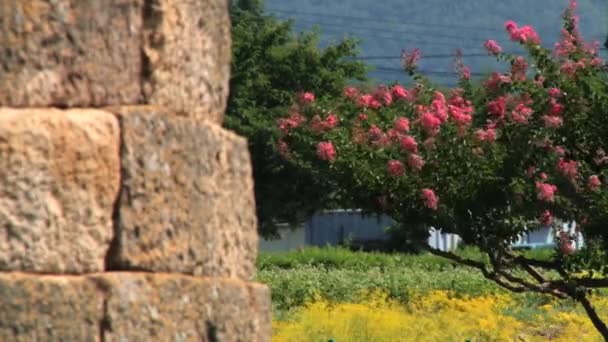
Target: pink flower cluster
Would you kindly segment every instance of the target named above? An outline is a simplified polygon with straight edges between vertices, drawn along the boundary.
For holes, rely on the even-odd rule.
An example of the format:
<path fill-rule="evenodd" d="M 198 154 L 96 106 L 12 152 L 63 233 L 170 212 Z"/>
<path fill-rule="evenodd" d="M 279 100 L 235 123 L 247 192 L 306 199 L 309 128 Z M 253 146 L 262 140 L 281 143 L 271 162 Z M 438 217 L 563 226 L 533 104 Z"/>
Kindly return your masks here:
<path fill-rule="evenodd" d="M 484 44 L 485 49 L 491 54 L 494 55 L 498 55 L 502 52 L 502 48 L 496 41 L 492 40 L 487 40 Z"/>
<path fill-rule="evenodd" d="M 424 167 L 425 163 L 424 159 L 419 155 L 414 153 L 411 153 L 408 157 L 408 165 L 412 170 L 419 171 Z"/>
<path fill-rule="evenodd" d="M 512 80 L 517 81 L 525 81 L 526 79 L 526 72 L 528 65 L 528 64 L 524 57 L 520 56 L 516 57 L 512 64 L 511 71 L 511 76 Z"/>
<path fill-rule="evenodd" d="M 502 73 L 494 72 L 490 75 L 490 78 L 484 82 L 484 87 L 490 90 L 496 91 L 496 90 L 500 89 L 500 86 L 504 84 L 508 84 L 512 83 L 512 80 L 510 76 L 501 74 Z"/>
<path fill-rule="evenodd" d="M 293 112 L 288 118 L 281 118 L 277 119 L 277 125 L 280 130 L 285 134 L 286 134 L 292 129 L 296 128 L 306 121 L 305 117 L 298 113 Z"/>
<path fill-rule="evenodd" d="M 424 205 L 428 208 L 433 210 L 437 210 L 438 206 L 438 198 L 433 190 L 428 188 L 425 188 L 421 190 L 421 196 L 424 202 Z"/>
<path fill-rule="evenodd" d="M 537 198 L 542 201 L 551 202 L 555 201 L 554 200 L 554 196 L 557 190 L 557 186 L 556 186 L 552 184 L 541 182 L 536 182 Z"/>
<path fill-rule="evenodd" d="M 472 114 L 474 109 L 470 101 L 464 99 L 462 96 L 460 91 L 454 91 L 451 95 L 448 107 L 451 119 L 452 119 L 458 128 L 461 133 L 465 131 L 463 130 L 470 125 L 472 121 Z"/>
<path fill-rule="evenodd" d="M 418 144 L 415 139 L 415 138 L 409 135 L 405 135 L 407 136 L 402 137 L 400 141 L 401 148 L 406 151 L 412 153 L 417 153 L 418 151 Z"/>
<path fill-rule="evenodd" d="M 324 120 L 321 119 L 319 115 L 315 115 L 312 119 L 310 123 L 311 128 L 313 132 L 318 133 L 324 132 L 332 129 L 336 127 L 339 123 L 339 117 L 335 114 L 330 112 Z"/>
<path fill-rule="evenodd" d="M 412 101 L 413 99 L 414 101 L 413 96 L 412 92 L 411 92 L 402 86 L 400 85 L 394 85 L 392 89 L 392 93 L 395 98 L 400 99 L 404 99 Z"/>
<path fill-rule="evenodd" d="M 317 144 L 317 154 L 318 158 L 322 160 L 331 162 L 335 160 L 336 156 L 336 151 L 334 146 L 332 142 L 326 141 L 322 141 Z"/>
<path fill-rule="evenodd" d="M 300 102 L 303 104 L 309 104 L 315 101 L 315 96 L 313 93 L 309 92 L 305 92 L 300 95 Z"/>
<path fill-rule="evenodd" d="M 588 179 L 588 184 L 587 182 L 588 188 L 592 191 L 597 191 L 599 190 L 602 183 L 601 182 L 598 175 L 591 175 Z"/>
<path fill-rule="evenodd" d="M 549 108 L 547 114 L 542 117 L 546 127 L 551 128 L 560 128 L 563 124 L 563 119 L 560 114 L 563 112 L 564 106 L 557 102 L 557 98 L 551 95 L 549 103 Z M 557 90 L 550 91 L 550 95 L 552 93 L 556 94 L 561 91 Z"/>
<path fill-rule="evenodd" d="M 387 164 L 388 171 L 391 176 L 396 177 L 404 176 L 405 170 L 404 166 L 402 162 L 398 160 L 389 160 Z"/>
<path fill-rule="evenodd" d="M 566 161 L 564 158 L 560 158 L 556 166 L 557 171 L 561 173 L 563 176 L 572 181 L 576 181 L 576 179 L 578 175 L 578 162 L 573 160 Z"/>
<path fill-rule="evenodd" d="M 540 39 L 536 31 L 532 27 L 528 25 L 520 27 L 513 21 L 510 20 L 505 23 L 505 28 L 510 35 L 511 41 L 517 41 L 523 44 L 529 44 L 540 45 L 541 43 Z"/>
<path fill-rule="evenodd" d="M 545 226 L 549 226 L 551 225 L 553 221 L 553 217 L 551 212 L 548 210 L 546 210 L 542 213 L 541 214 L 539 220 L 542 225 Z"/>
<path fill-rule="evenodd" d="M 494 128 L 490 128 L 486 129 L 479 129 L 475 131 L 475 137 L 477 141 L 482 142 L 487 142 L 491 143 L 495 141 L 496 141 L 496 132 Z"/>
<path fill-rule="evenodd" d="M 496 99 L 492 101 L 490 101 L 487 105 L 487 110 L 490 115 L 499 120 L 503 118 L 505 114 L 506 108 L 506 98 L 503 96 L 501 96 Z"/>
<path fill-rule="evenodd" d="M 511 117 L 513 121 L 520 124 L 524 124 L 528 123 L 529 119 L 532 115 L 533 114 L 533 110 L 531 108 L 527 107 L 525 103 L 518 103 L 511 113 Z"/>
<path fill-rule="evenodd" d="M 381 107 L 382 106 L 381 102 L 376 99 L 372 94 L 364 94 L 359 97 L 358 102 L 357 102 L 360 107 L 365 108 L 377 109 Z"/>
<path fill-rule="evenodd" d="M 418 62 L 421 56 L 421 51 L 417 48 L 410 51 L 412 52 L 402 51 L 401 57 L 403 65 L 406 71 L 411 71 L 415 69 Z"/>
<path fill-rule="evenodd" d="M 408 119 L 404 117 L 400 117 L 396 119 L 394 125 L 395 130 L 401 133 L 405 133 L 409 132 L 410 128 L 410 123 Z"/>

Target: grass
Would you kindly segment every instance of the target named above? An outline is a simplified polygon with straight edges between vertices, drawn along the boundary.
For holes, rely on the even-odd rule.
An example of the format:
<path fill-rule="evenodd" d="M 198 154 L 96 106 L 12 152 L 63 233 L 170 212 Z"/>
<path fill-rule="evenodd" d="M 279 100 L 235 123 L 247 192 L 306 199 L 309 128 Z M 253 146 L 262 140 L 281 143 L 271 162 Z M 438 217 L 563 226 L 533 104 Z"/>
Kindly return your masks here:
<path fill-rule="evenodd" d="M 339 302 L 355 302 L 362 292 L 373 290 L 381 290 L 386 292 L 390 298 L 406 305 L 413 295 L 418 295 L 438 290 L 448 291 L 458 296 L 476 296 L 505 293 L 503 289 L 484 278 L 478 270 L 456 264 L 446 259 L 429 254 L 414 255 L 359 252 L 336 247 L 320 248 L 313 247 L 296 251 L 277 253 L 259 253 L 257 280 L 268 285 L 271 289 L 274 312 L 278 316 L 283 316 L 291 310 L 303 305 L 316 296 L 320 296 L 330 301 Z M 456 252 L 461 256 L 481 260 L 481 255 L 476 249 L 466 248 Z M 522 295 L 526 300 L 536 304 L 542 303 L 547 297 L 532 295 Z M 550 255 L 551 250 L 532 251 L 536 257 L 547 259 Z"/>
<path fill-rule="evenodd" d="M 567 341 L 584 336 L 584 340 L 596 340 L 597 335 L 581 308 L 571 300 L 558 301 L 549 296 L 531 293 L 515 294 L 507 291 L 483 277 L 479 271 L 430 254 L 413 255 L 359 252 L 341 248 L 307 248 L 295 251 L 276 253 L 259 253 L 257 280 L 271 287 L 274 320 L 273 325 L 274 341 L 321 341 L 333 338 L 337 341 L 400 341 L 402 336 L 417 336 L 417 340 L 474 341 L 513 340 L 534 341 Z M 522 251 L 527 257 L 546 260 L 552 257 L 554 251 L 550 249 Z M 601 314 L 608 317 L 608 296 L 605 292 L 593 298 Z M 460 256 L 483 261 L 482 254 L 471 247 L 456 251 Z M 369 293 L 382 293 L 383 301 L 369 299 Z M 424 335 L 431 330 L 434 335 Z"/>

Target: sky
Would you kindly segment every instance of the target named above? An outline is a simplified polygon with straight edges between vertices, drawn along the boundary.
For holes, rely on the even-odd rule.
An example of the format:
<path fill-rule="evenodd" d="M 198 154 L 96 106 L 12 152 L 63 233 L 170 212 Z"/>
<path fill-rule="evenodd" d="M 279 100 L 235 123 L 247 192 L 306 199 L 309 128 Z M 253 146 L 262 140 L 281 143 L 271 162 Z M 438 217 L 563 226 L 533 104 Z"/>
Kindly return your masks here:
<path fill-rule="evenodd" d="M 551 48 L 559 38 L 561 14 L 569 3 L 565 0 L 403 0 L 302 0 L 295 2 L 291 0 L 266 0 L 266 10 L 283 19 L 295 19 L 295 30 L 309 30 L 318 24 L 322 35 L 321 46 L 348 36 L 362 39 L 360 57 L 377 69 L 369 75 L 386 83 L 396 80 L 405 83 L 410 82 L 401 70 L 399 57 L 403 49 L 421 48 L 422 52 L 421 69 L 434 80 L 445 85 L 455 85 L 456 79 L 453 67 L 455 49 L 460 48 L 464 55 L 464 63 L 471 67 L 474 77 L 495 69 L 505 68 L 504 64 L 497 64 L 492 56 L 487 56 L 482 46 L 485 39 L 495 39 L 508 51 L 523 53 L 521 47 L 509 41 L 504 28 L 504 21 L 513 20 L 520 25 L 530 24 L 538 31 L 545 47 Z M 581 31 L 586 40 L 599 40 L 602 45 L 608 33 L 608 0 L 578 0 Z M 608 51 L 604 50 L 601 55 L 608 58 Z"/>

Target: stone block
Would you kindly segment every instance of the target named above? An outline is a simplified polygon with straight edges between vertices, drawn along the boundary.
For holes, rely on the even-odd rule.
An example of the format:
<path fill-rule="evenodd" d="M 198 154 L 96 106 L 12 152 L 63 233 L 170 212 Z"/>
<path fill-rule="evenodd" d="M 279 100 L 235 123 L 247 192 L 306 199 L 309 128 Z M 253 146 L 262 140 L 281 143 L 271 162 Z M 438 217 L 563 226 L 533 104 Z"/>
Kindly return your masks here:
<path fill-rule="evenodd" d="M 100 341 L 100 328 L 104 315 L 104 299 L 103 292 L 99 291 L 95 283 L 82 276 L 48 276 L 14 273 L 0 273 L 0 341 L 26 342 L 35 341 L 74 341 L 95 342 Z"/>
<path fill-rule="evenodd" d="M 206 341 L 210 342 L 219 341 L 270 341 L 271 331 L 271 320 L 270 293 L 266 286 L 234 280 L 183 276 L 171 274 L 147 274 L 116 273 L 103 275 L 97 278 L 108 291 L 106 305 L 106 319 L 110 324 L 104 335 L 107 341 Z"/>
<path fill-rule="evenodd" d="M 221 122 L 227 101 L 231 54 L 231 37 L 228 1 L 224 0 L 149 0 L 144 4 L 143 92 L 147 103 L 168 107 L 181 115 L 209 120 L 217 123 Z"/>
<path fill-rule="evenodd" d="M 218 341 L 270 341 L 271 331 L 270 296 L 267 286 L 234 280 L 185 276 L 176 274 L 131 273 L 120 272 L 73 276 L 37 275 L 17 273 L 0 273 L 0 341 L 7 341 L 205 341 L 209 342 Z"/>
<path fill-rule="evenodd" d="M 50 273 L 77 273 L 101 271 L 104 267 L 104 260 L 113 235 L 112 214 L 119 190 L 120 169 L 119 148 L 119 130 L 117 118 L 110 113 L 99 110 L 74 109 L 65 111 L 54 109 L 18 109 L 0 108 L 0 270 L 15 270 Z"/>
<path fill-rule="evenodd" d="M 0 6 L 0 106 L 21 107 L 97 107 L 115 105 L 155 104 L 167 107 L 184 116 L 221 122 L 227 99 L 231 52 L 230 26 L 227 0 L 2 0 Z"/>
<path fill-rule="evenodd" d="M 0 106 L 23 107 L 94 107 L 109 104 L 139 103 L 141 99 L 141 78 L 142 62 L 141 53 L 143 22 L 142 16 L 143 0 L 59 0 L 55 1 L 35 0 L 2 0 L 0 4 L 0 62 L 2 69 L 0 76 Z"/>
<path fill-rule="evenodd" d="M 118 115 L 121 129 L 121 167 L 122 183 L 116 218 L 116 238 L 108 259 L 108 269 L 143 270 L 165 272 L 179 272 L 196 275 L 230 277 L 250 279 L 254 274 L 258 240 L 251 166 L 246 140 L 213 124 L 192 119 L 176 117 L 160 108 L 146 107 L 107 108 Z"/>

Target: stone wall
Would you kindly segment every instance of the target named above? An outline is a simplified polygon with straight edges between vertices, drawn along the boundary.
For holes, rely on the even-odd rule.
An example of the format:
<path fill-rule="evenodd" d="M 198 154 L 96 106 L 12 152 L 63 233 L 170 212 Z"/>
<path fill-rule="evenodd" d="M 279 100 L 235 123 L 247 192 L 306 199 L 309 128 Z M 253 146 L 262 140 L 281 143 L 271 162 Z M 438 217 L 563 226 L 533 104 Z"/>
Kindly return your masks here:
<path fill-rule="evenodd" d="M 267 287 L 252 282 L 257 251 L 257 227 L 250 161 L 245 140 L 219 127 L 225 109 L 230 63 L 230 32 L 227 0 L 2 0 L 0 8 L 0 341 L 270 341 L 270 297 Z"/>

